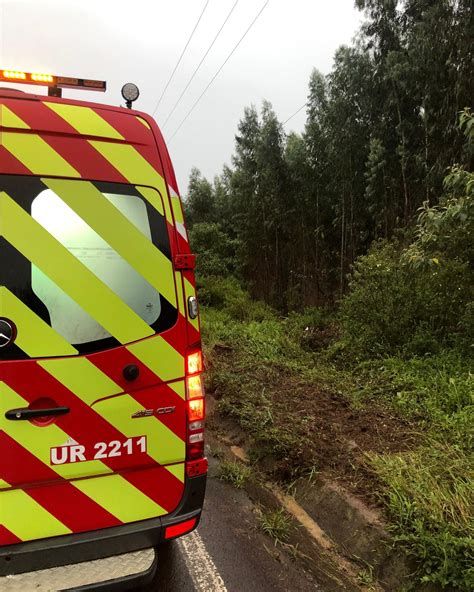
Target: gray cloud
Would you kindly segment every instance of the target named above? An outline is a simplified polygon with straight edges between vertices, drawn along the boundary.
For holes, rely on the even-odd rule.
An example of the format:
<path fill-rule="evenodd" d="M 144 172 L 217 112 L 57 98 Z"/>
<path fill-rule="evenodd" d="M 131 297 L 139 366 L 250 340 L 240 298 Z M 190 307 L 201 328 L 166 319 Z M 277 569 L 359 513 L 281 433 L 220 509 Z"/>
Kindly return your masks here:
<path fill-rule="evenodd" d="M 204 0 L 177 0 L 165 2 L 161 0 L 66 0 L 0 0 L 0 66 L 108 80 L 107 94 L 66 91 L 64 96 L 115 104 L 121 104 L 120 89 L 124 82 L 133 81 L 140 87 L 141 95 L 136 108 L 148 112 L 153 110 L 204 4 Z M 326 74 L 330 70 L 334 52 L 339 45 L 350 42 L 361 21 L 361 15 L 353 6 L 352 0 L 270 0 L 268 6 L 195 110 L 169 146 L 181 191 L 185 193 L 190 169 L 195 165 L 209 178 L 220 172 L 224 163 L 230 163 L 236 129 L 245 107 L 253 103 L 259 106 L 264 98 L 271 101 L 280 119 L 284 121 L 305 102 L 309 75 L 314 66 Z M 232 16 L 164 130 L 165 137 L 169 138 L 265 1 L 240 0 Z M 158 123 L 165 121 L 172 107 L 233 4 L 234 0 L 211 0 L 207 9 L 156 115 Z M 287 129 L 301 130 L 306 116 L 303 109 L 288 125 Z"/>

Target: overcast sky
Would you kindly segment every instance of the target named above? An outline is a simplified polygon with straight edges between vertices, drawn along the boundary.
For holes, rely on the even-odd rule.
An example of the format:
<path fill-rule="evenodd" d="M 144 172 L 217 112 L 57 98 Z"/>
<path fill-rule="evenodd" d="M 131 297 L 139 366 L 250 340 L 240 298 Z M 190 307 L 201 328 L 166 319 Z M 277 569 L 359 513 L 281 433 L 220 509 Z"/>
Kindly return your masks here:
<path fill-rule="evenodd" d="M 191 107 L 264 4 L 266 0 L 239 0 L 228 22 L 163 131 L 169 145 L 181 192 L 186 193 L 190 169 L 196 165 L 209 180 L 222 171 L 223 163 L 229 163 L 234 146 L 234 137 L 245 106 L 255 103 L 259 108 L 264 98 L 271 102 L 280 120 L 284 121 L 305 103 L 309 76 L 314 66 L 325 74 L 330 71 L 334 53 L 339 45 L 350 43 L 363 18 L 350 0 L 271 0 L 261 15 L 188 119 L 173 139 L 169 140 Z M 125 82 L 136 82 L 142 94 L 135 104 L 137 109 L 152 113 L 207 0 L 0 0 L 0 67 L 108 80 L 107 94 L 64 90 L 64 96 L 114 104 L 122 103 L 120 89 Z M 206 10 L 155 116 L 159 124 L 163 123 L 236 0 L 209 0 Z M 286 131 L 302 131 L 306 114 L 304 109 L 285 126 Z"/>

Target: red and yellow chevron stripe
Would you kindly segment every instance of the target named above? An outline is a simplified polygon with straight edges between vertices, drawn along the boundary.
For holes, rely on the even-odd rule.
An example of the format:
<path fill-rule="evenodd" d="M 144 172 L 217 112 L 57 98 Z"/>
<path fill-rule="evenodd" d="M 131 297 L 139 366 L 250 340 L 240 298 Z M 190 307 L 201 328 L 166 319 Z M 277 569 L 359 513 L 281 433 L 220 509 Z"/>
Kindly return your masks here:
<path fill-rule="evenodd" d="M 174 271 L 172 260 L 175 253 L 190 253 L 175 177 L 161 133 L 151 118 L 120 109 L 45 98 L 0 97 L 0 175 L 22 175 L 40 178 L 45 187 L 50 189 L 162 296 L 171 310 L 176 309 L 177 322 L 159 335 L 21 206 L 14 195 L 0 189 L 0 239 L 45 274 L 116 340 L 116 347 L 85 355 L 46 322 L 12 286 L 5 285 L 0 274 L 0 317 L 13 319 L 19 332 L 14 345 L 29 359 L 0 360 L 0 399 L 3 410 L 29 406 L 43 395 L 74 411 L 40 427 L 24 421 L 10 422 L 0 416 L 0 449 L 9 453 L 0 455 L 0 545 L 118 525 L 170 513 L 176 508 L 183 494 L 186 427 L 184 375 L 184 361 L 187 345 L 200 342 L 199 322 L 188 318 L 186 303 L 188 297 L 195 294 L 194 273 Z M 171 257 L 147 239 L 98 189 L 97 182 L 131 184 L 164 221 L 169 241 Z M 97 441 L 120 441 L 146 435 L 148 447 L 138 462 L 133 456 L 110 457 L 81 463 L 50 465 L 50 448 L 73 442 L 92 447 Z M 133 419 L 135 412 L 160 407 L 176 408 L 174 413 Z M 124 379 L 122 369 L 132 363 L 139 367 L 140 375 L 132 384 Z"/>

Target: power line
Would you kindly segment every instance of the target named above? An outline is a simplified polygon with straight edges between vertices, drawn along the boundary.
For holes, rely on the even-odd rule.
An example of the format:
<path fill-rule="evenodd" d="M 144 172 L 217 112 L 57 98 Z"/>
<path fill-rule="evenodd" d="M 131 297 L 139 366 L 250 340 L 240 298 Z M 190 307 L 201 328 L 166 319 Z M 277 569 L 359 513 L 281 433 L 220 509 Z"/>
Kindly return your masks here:
<path fill-rule="evenodd" d="M 299 113 L 303 108 L 307 106 L 307 105 L 306 101 L 298 110 L 285 121 L 282 124 L 282 126 L 287 125 L 285 124 L 289 121 Z"/>
<path fill-rule="evenodd" d="M 4 51 L 4 5 L 3 0 L 0 0 L 0 63 L 3 63 L 5 68 L 6 62 Z"/>
<path fill-rule="evenodd" d="M 194 34 L 200 22 L 209 3 L 209 0 L 207 0 L 201 13 L 192 31 L 176 64 L 157 103 L 154 110 L 152 114 L 154 115 L 159 106 L 168 87 L 171 82 L 178 67 Z"/>
<path fill-rule="evenodd" d="M 238 3 L 238 0 L 236 1 L 229 12 L 222 25 L 218 31 L 212 42 L 203 56 L 184 89 L 174 105 L 171 111 L 165 121 L 162 127 L 165 127 L 170 118 L 174 112 L 191 83 L 195 76 L 199 70 L 202 64 L 209 53 L 220 34 L 233 12 Z"/>
<path fill-rule="evenodd" d="M 264 10 L 270 1 L 268 0 L 265 3 L 251 23 L 250 25 L 229 54 L 203 91 L 196 101 L 194 103 L 169 140 L 171 141 L 191 114 L 204 95 L 217 77 L 228 61 L 251 29 Z"/>

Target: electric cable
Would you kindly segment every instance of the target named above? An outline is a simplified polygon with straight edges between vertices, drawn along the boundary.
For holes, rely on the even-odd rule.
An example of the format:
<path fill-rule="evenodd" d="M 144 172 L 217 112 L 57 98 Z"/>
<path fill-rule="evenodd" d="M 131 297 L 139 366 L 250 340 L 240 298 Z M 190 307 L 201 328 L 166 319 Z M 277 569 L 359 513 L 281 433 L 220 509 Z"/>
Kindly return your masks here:
<path fill-rule="evenodd" d="M 0 0 L 0 63 L 5 64 L 6 64 L 5 56 L 4 51 L 4 9 L 3 0 Z"/>
<path fill-rule="evenodd" d="M 173 134 L 168 141 L 170 142 L 176 135 L 202 98 L 219 74 L 245 37 L 251 29 L 262 13 L 268 4 L 270 0 L 266 0 L 265 3 L 242 36 L 221 65 L 201 94 L 192 106 Z"/>
<path fill-rule="evenodd" d="M 220 28 L 217 33 L 198 65 L 194 71 L 185 87 L 173 107 L 162 126 L 164 128 L 177 107 L 190 85 L 205 59 L 209 53 L 218 38 L 220 34 L 233 12 L 238 3 L 239 0 L 236 0 Z"/>
<path fill-rule="evenodd" d="M 282 123 L 282 126 L 286 125 L 286 123 L 287 123 L 300 112 L 303 108 L 307 106 L 307 103 L 304 103 L 297 111 L 286 120 Z"/>
<path fill-rule="evenodd" d="M 152 116 L 156 112 L 165 94 L 168 87 L 171 82 L 178 67 L 194 34 L 200 22 L 209 3 L 209 0 L 207 0 L 201 13 L 187 41 L 185 46 L 173 70 L 157 103 L 154 110 L 153 109 Z"/>

